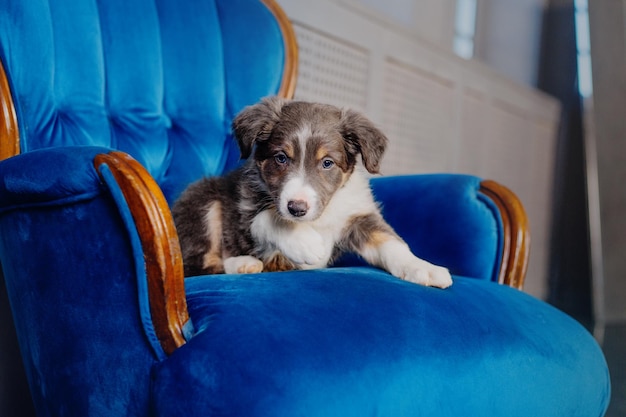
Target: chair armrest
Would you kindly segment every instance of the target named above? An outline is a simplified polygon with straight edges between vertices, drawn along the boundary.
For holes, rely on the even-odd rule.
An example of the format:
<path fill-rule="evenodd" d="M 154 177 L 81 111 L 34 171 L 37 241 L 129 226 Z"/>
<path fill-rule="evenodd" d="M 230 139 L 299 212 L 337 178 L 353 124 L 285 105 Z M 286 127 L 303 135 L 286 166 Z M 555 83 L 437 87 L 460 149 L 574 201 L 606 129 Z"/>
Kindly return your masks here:
<path fill-rule="evenodd" d="M 497 206 L 502 220 L 504 237 L 503 242 L 503 253 L 498 282 L 522 290 L 528 266 L 530 250 L 530 235 L 528 219 L 521 201 L 510 189 L 492 180 L 483 180 L 481 183 L 480 192 L 489 197 Z"/>
<path fill-rule="evenodd" d="M 434 263 L 448 267 L 453 274 L 495 281 L 518 288 L 522 287 L 527 265 L 529 238 L 526 215 L 520 202 L 510 190 L 492 181 L 485 181 L 473 176 L 453 174 L 392 176 L 371 179 L 371 184 L 375 197 L 381 204 L 384 217 L 405 240 L 417 255 Z"/>
<path fill-rule="evenodd" d="M 17 156 L 0 162 L 0 211 L 7 211 L 35 205 L 51 206 L 64 204 L 66 202 L 89 198 L 94 195 L 102 192 L 102 184 L 96 172 L 92 169 L 88 169 L 90 161 L 94 155 L 106 148 L 88 147 L 70 147 L 66 148 L 52 148 L 35 151 Z"/>
<path fill-rule="evenodd" d="M 128 155 L 105 148 L 84 146 L 40 149 L 10 158 L 0 163 L 0 214 L 34 208 L 59 208 L 63 210 L 73 204 L 91 200 L 102 196 L 113 197 L 133 241 L 135 233 L 139 241 L 134 252 L 137 259 L 144 264 L 145 277 L 138 276 L 140 286 L 147 285 L 147 298 L 145 319 L 151 322 L 147 326 L 154 329 L 147 332 L 155 334 L 164 353 L 169 354 L 184 343 L 191 329 L 185 296 L 182 257 L 176 233 L 168 206 L 158 186 L 144 168 Z M 49 243 L 62 249 L 66 236 L 60 235 Z M 124 252 L 119 255 L 131 258 L 132 253 Z M 95 231 L 94 239 L 102 238 L 99 231 Z M 92 259 L 81 259 L 83 263 L 89 264 Z M 65 229 L 76 225 L 64 224 Z M 105 228 L 107 219 L 101 219 Z"/>
<path fill-rule="evenodd" d="M 145 262 L 151 318 L 157 336 L 165 353 L 170 354 L 186 342 L 191 325 L 186 302 L 182 254 L 173 220 L 166 200 L 158 185 L 146 170 L 136 160 L 122 152 L 115 151 L 97 155 L 93 163 L 103 179 L 109 186 L 114 194 L 121 192 L 120 204 L 127 206 L 140 239 Z"/>
<path fill-rule="evenodd" d="M 15 109 L 12 98 L 8 80 L 2 62 L 0 62 L 0 136 L 2 139 L 0 142 L 0 160 L 19 154 L 20 148 L 18 124 Z"/>

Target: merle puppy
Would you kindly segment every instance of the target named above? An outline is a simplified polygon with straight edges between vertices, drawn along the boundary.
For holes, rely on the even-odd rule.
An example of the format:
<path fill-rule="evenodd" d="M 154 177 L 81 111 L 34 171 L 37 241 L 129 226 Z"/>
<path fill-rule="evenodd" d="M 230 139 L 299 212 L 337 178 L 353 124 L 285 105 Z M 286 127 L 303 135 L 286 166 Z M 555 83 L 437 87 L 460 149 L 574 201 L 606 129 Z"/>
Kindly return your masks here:
<path fill-rule="evenodd" d="M 344 251 L 355 252 L 371 264 L 382 268 L 399 278 L 420 284 L 444 288 L 453 284 L 448 270 L 418 258 L 384 220 L 372 195 L 366 173 L 377 173 L 388 139 L 368 119 L 356 112 L 322 104 L 268 98 L 257 104 L 246 108 L 233 120 L 233 130 L 244 158 L 249 158 L 241 167 L 222 177 L 205 178 L 188 186 L 172 209 L 182 248 L 186 275 L 225 273 L 248 273 L 325 267 Z"/>

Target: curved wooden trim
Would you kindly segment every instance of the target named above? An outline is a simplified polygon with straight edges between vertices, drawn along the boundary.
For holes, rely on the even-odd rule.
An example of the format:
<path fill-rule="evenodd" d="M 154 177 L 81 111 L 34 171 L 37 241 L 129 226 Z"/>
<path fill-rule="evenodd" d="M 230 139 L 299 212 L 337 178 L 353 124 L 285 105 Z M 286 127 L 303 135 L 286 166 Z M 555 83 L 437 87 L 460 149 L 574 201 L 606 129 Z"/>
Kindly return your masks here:
<path fill-rule="evenodd" d="M 277 95 L 284 98 L 291 99 L 294 95 L 297 81 L 298 69 L 298 50 L 297 39 L 292 24 L 282 8 L 278 4 L 275 0 L 260 0 L 272 13 L 276 19 L 283 35 L 285 54 L 285 61 L 283 69 L 283 75 L 281 84 Z"/>
<path fill-rule="evenodd" d="M 0 62 L 0 161 L 16 155 L 20 154 L 20 138 L 16 114 L 9 85 L 7 77 L 2 62 Z"/>
<path fill-rule="evenodd" d="M 122 152 L 113 152 L 99 155 L 93 160 L 97 170 L 102 163 L 108 165 L 128 204 L 137 228 L 143 250 L 147 276 L 151 315 L 156 334 L 166 354 L 170 354 L 185 343 L 184 328 L 189 319 L 185 294 L 182 255 L 177 234 L 168 205 L 159 187 L 147 171 L 133 158 Z"/>
<path fill-rule="evenodd" d="M 508 188 L 492 180 L 483 180 L 480 186 L 480 192 L 492 199 L 498 208 L 501 214 L 504 231 L 503 253 L 498 282 L 522 290 L 528 265 L 530 242 L 530 236 L 527 215 L 519 198 Z"/>

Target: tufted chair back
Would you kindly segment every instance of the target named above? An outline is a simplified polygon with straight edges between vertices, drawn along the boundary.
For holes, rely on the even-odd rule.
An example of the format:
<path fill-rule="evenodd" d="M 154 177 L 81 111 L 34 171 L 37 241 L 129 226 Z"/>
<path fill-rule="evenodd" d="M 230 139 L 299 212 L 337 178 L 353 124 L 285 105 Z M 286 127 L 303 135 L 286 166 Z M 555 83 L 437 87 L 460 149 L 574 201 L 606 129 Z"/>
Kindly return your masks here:
<path fill-rule="evenodd" d="M 234 166 L 239 159 L 239 151 L 230 136 L 230 123 L 234 115 L 245 106 L 271 94 L 292 95 L 296 76 L 282 76 L 285 62 L 290 64 L 284 71 L 294 73 L 296 47 L 284 42 L 283 31 L 291 30 L 272 1 L 240 0 L 4 0 L 0 10 L 0 58 L 9 77 L 8 81 L 19 123 L 19 148 L 22 153 L 41 148 L 74 145 L 91 145 L 109 147 L 127 152 L 147 168 L 171 203 L 188 183 L 204 175 L 218 174 Z M 11 118 L 5 110 L 4 122 L 9 123 Z"/>

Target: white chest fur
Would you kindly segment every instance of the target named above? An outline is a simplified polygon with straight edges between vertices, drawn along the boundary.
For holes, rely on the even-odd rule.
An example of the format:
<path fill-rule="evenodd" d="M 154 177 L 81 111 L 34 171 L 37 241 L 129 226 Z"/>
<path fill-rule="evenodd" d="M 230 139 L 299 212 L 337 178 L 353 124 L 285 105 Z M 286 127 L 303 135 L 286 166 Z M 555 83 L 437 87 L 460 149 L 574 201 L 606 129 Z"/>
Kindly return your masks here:
<path fill-rule="evenodd" d="M 377 208 L 370 190 L 367 178 L 358 169 L 351 176 L 344 186 L 337 191 L 318 218 L 312 221 L 295 221 L 287 220 L 274 210 L 266 210 L 255 216 L 251 226 L 251 233 L 256 243 L 263 251 L 263 256 L 270 256 L 277 251 L 281 253 L 302 269 L 323 268 L 327 265 L 333 252 L 334 247 L 348 223 L 356 216 L 374 212 Z"/>

